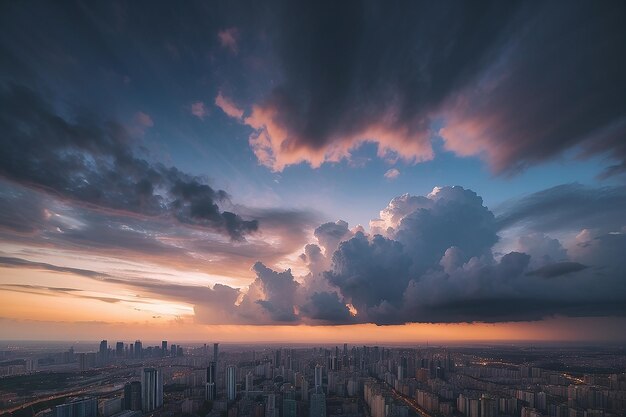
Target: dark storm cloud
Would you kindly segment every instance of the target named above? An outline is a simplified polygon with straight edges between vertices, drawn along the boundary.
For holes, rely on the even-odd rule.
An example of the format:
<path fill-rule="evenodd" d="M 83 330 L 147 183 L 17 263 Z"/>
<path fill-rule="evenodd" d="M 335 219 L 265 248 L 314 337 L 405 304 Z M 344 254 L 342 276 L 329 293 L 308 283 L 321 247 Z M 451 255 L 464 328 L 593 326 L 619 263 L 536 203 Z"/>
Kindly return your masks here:
<path fill-rule="evenodd" d="M 259 136 L 251 137 L 251 143 L 260 162 L 281 171 L 286 165 L 306 161 L 316 166 L 325 161 L 348 156 L 351 149 L 367 139 L 379 143 L 379 155 L 387 157 L 401 156 L 409 160 L 431 159 L 432 151 L 428 136 L 431 115 L 451 91 L 464 85 L 493 57 L 493 50 L 502 43 L 502 35 L 516 14 L 516 7 L 513 3 L 491 2 L 479 7 L 461 4 L 332 2 L 325 1 L 297 5 L 291 2 L 280 2 L 267 25 L 284 79 L 264 100 L 257 104 L 246 123 L 258 130 Z"/>
<path fill-rule="evenodd" d="M 149 216 L 156 216 L 173 213 L 181 222 L 204 226 L 225 233 L 234 240 L 241 240 L 246 235 L 259 229 L 256 220 L 245 220 L 236 214 L 220 210 L 217 204 L 229 198 L 224 191 L 214 189 L 197 179 L 174 168 L 169 168 L 135 157 L 132 151 L 132 140 L 126 128 L 115 122 L 100 122 L 92 116 L 80 114 L 72 122 L 61 116 L 41 96 L 28 88 L 13 84 L 0 86 L 0 128 L 3 133 L 0 139 L 0 175 L 12 181 L 46 190 L 54 195 L 79 203 L 107 209 L 133 212 Z"/>
<path fill-rule="evenodd" d="M 348 157 L 351 150 L 367 139 L 379 144 L 379 156 L 417 161 L 432 158 L 431 125 L 435 119 L 442 119 L 445 147 L 461 155 L 482 155 L 497 173 L 513 173 L 551 158 L 578 145 L 581 156 L 603 154 L 618 162 L 607 169 L 605 175 L 623 172 L 626 159 L 624 139 L 626 132 L 626 57 L 621 52 L 626 49 L 626 31 L 622 22 L 626 7 L 622 2 L 482 2 L 478 4 L 346 2 L 278 3 L 267 27 L 283 79 L 263 100 L 257 101 L 246 123 L 255 129 L 250 142 L 260 162 L 276 170 L 305 161 L 314 166 Z"/>
<path fill-rule="evenodd" d="M 249 266 L 259 258 L 269 263 L 277 263 L 306 244 L 311 230 L 319 223 L 318 214 L 312 212 L 282 209 L 258 209 L 240 205 L 229 208 L 259 222 L 259 229 L 255 234 L 242 241 L 233 241 L 209 228 L 196 226 L 189 222 L 174 221 L 168 216 L 147 216 L 129 212 L 113 211 L 76 204 L 72 201 L 59 200 L 52 195 L 2 180 L 0 190 L 0 238 L 3 242 L 34 247 L 41 252 L 49 248 L 89 256 L 110 256 L 121 259 L 131 256 L 143 261 L 181 270 L 190 270 L 235 277 L 246 277 L 250 275 Z"/>
<path fill-rule="evenodd" d="M 571 230 L 580 230 L 586 228 L 600 229 L 607 232 L 618 231 L 626 225 L 626 187 L 622 186 L 592 187 L 579 184 L 565 184 L 534 193 L 524 197 L 503 204 L 498 210 L 497 222 L 500 229 L 521 225 L 538 231 Z"/>
<path fill-rule="evenodd" d="M 618 163 L 608 167 L 603 176 L 624 172 L 626 149 L 623 142 L 626 135 L 626 80 L 623 75 L 626 70 L 626 57 L 621 53 L 626 47 L 626 33 L 623 17 L 626 12 L 626 5 L 622 2 L 601 2 L 575 1 L 532 4 L 539 7 L 526 13 L 523 24 L 518 24 L 499 54 L 481 76 L 451 96 L 444 110 L 445 126 L 440 133 L 446 142 L 446 147 L 460 154 L 483 154 L 496 172 L 513 173 L 532 165 L 552 159 L 566 150 L 578 146 L 578 153 L 585 156 L 600 154 L 607 156 Z"/>
<path fill-rule="evenodd" d="M 370 240 L 363 234 L 359 232 L 354 238 L 342 243 L 332 257 L 333 269 L 325 275 L 331 284 L 339 288 L 344 296 L 352 300 L 352 304 L 359 310 L 364 310 L 368 307 L 377 305 L 383 300 L 395 305 L 401 302 L 403 292 L 410 279 L 409 270 L 412 262 L 410 257 L 405 253 L 401 243 L 376 235 Z"/>
<path fill-rule="evenodd" d="M 553 264 L 547 265 L 535 270 L 528 273 L 530 275 L 537 275 L 546 278 L 552 278 L 571 273 L 583 270 L 588 267 L 584 265 L 576 262 L 560 262 Z"/>
<path fill-rule="evenodd" d="M 325 324 L 331 323 L 334 324 L 347 324 L 354 323 L 355 321 L 345 303 L 339 297 L 337 293 L 323 292 L 316 292 L 311 295 L 308 303 L 302 306 L 301 311 L 302 315 L 307 317 L 314 321 L 319 321 Z"/>

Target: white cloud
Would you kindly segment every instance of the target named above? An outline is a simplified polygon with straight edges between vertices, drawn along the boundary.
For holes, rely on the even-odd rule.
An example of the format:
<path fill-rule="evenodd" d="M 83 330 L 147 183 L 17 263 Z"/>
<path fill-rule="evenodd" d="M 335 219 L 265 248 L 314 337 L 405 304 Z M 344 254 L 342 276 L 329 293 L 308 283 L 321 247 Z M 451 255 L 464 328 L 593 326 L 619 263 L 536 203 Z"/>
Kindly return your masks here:
<path fill-rule="evenodd" d="M 393 180 L 397 178 L 400 174 L 400 172 L 398 169 L 394 168 L 393 168 L 385 172 L 384 177 L 388 179 Z"/>

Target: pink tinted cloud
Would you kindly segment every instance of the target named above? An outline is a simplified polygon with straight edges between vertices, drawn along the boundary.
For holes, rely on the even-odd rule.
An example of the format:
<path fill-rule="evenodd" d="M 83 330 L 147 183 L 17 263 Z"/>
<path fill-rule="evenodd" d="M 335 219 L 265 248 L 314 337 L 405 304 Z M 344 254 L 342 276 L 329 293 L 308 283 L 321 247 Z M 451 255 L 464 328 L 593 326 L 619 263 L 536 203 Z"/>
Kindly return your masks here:
<path fill-rule="evenodd" d="M 225 29 L 218 32 L 218 38 L 222 47 L 228 49 L 234 54 L 238 54 L 238 44 L 239 32 L 237 28 L 231 27 L 232 28 Z"/>
<path fill-rule="evenodd" d="M 365 143 L 375 143 L 378 147 L 377 154 L 380 158 L 393 162 L 401 160 L 411 164 L 432 159 L 434 155 L 430 141 L 431 131 L 416 131 L 403 124 L 394 123 L 394 115 L 391 111 L 375 120 L 363 123 L 351 132 L 344 134 L 337 134 L 327 139 L 323 146 L 314 146 L 296 132 L 290 129 L 282 122 L 279 108 L 270 102 L 264 105 L 254 105 L 250 116 L 243 122 L 255 130 L 248 140 L 259 162 L 276 172 L 280 172 L 286 167 L 304 162 L 316 169 L 326 162 L 338 162 L 344 159 L 350 160 L 353 151 Z"/>
<path fill-rule="evenodd" d="M 196 102 L 191 104 L 191 112 L 192 114 L 200 119 L 204 119 L 204 118 L 208 113 L 208 111 L 205 106 L 204 102 L 200 101 Z"/>
<path fill-rule="evenodd" d="M 384 177 L 390 180 L 394 180 L 395 179 L 400 175 L 400 171 L 398 169 L 394 168 L 393 168 L 385 172 Z"/>
<path fill-rule="evenodd" d="M 134 119 L 137 124 L 145 128 L 150 127 L 152 127 L 154 124 L 152 119 L 151 116 L 143 112 L 139 111 L 135 115 Z"/>
<path fill-rule="evenodd" d="M 220 91 L 217 96 L 215 100 L 215 105 L 217 106 L 229 116 L 236 119 L 241 120 L 243 117 L 244 111 L 237 106 L 231 99 L 223 95 L 221 91 Z"/>

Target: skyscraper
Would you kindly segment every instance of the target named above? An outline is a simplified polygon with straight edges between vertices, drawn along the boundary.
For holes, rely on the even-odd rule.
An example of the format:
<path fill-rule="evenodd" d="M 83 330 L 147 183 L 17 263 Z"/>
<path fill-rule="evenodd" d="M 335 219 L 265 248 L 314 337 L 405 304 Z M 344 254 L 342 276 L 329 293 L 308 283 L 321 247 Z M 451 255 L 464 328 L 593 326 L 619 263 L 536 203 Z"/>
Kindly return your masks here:
<path fill-rule="evenodd" d="M 275 351 L 274 366 L 274 368 L 276 368 L 280 367 L 281 361 L 281 352 L 280 348 Z"/>
<path fill-rule="evenodd" d="M 325 395 L 321 389 L 322 388 L 316 388 L 314 392 L 310 395 L 310 410 L 309 417 L 326 417 L 326 410 Z"/>
<path fill-rule="evenodd" d="M 142 358 L 143 356 L 142 342 L 139 340 L 138 339 L 135 343 L 134 348 L 134 357 L 137 358 Z"/>
<path fill-rule="evenodd" d="M 226 369 L 226 383 L 227 399 L 230 401 L 235 400 L 236 396 L 236 367 L 233 365 L 228 365 Z"/>
<path fill-rule="evenodd" d="M 124 389 L 124 409 L 127 410 L 137 411 L 141 411 L 142 405 L 141 391 L 142 386 L 140 381 L 134 381 L 125 384 Z"/>
<path fill-rule="evenodd" d="M 246 375 L 245 382 L 245 388 L 246 392 L 249 392 L 253 390 L 254 384 L 254 376 L 252 372 L 248 372 Z"/>
<path fill-rule="evenodd" d="M 167 356 L 168 354 L 168 342 L 166 341 L 162 341 L 161 346 L 161 355 L 163 356 Z"/>
<path fill-rule="evenodd" d="M 116 352 L 115 354 L 117 358 L 122 358 L 124 355 L 124 343 L 122 342 L 117 342 L 116 345 Z"/>
<path fill-rule="evenodd" d="M 218 343 L 214 343 L 213 346 L 214 353 L 213 358 L 214 361 L 217 365 L 218 359 Z"/>
<path fill-rule="evenodd" d="M 267 397 L 266 402 L 265 417 L 278 417 L 278 410 L 276 409 L 275 398 L 275 394 L 268 394 Z"/>
<path fill-rule="evenodd" d="M 285 390 L 283 394 L 283 408 L 282 417 L 296 417 L 297 413 L 297 408 L 295 398 L 295 392 L 291 386 L 290 388 Z M 285 387 L 291 384 L 286 384 L 282 386 Z"/>
<path fill-rule="evenodd" d="M 309 387 L 307 379 L 303 376 L 302 378 L 301 385 L 301 400 L 305 402 L 309 400 Z"/>
<path fill-rule="evenodd" d="M 322 366 L 318 364 L 315 368 L 315 388 L 321 387 L 322 385 Z"/>
<path fill-rule="evenodd" d="M 217 377 L 216 379 L 217 373 L 216 362 L 212 360 L 207 368 L 206 379 L 206 400 L 213 400 L 217 398 Z"/>
<path fill-rule="evenodd" d="M 106 364 L 108 360 L 108 345 L 107 340 L 103 340 L 100 342 L 99 353 L 99 358 L 100 364 Z"/>
<path fill-rule="evenodd" d="M 152 411 L 162 406 L 163 404 L 163 380 L 161 371 L 154 368 L 144 368 L 142 374 L 142 382 L 141 380 L 142 393 L 141 397 L 142 401 L 142 409 L 143 413 Z"/>

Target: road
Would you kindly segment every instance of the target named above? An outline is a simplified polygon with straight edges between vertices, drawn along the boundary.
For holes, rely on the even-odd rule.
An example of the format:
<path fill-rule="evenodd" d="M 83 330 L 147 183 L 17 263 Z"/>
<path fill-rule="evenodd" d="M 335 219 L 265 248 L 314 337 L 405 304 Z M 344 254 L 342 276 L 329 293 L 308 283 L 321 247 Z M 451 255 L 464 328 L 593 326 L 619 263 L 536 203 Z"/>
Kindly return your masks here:
<path fill-rule="evenodd" d="M 420 406 L 418 404 L 416 400 L 410 397 L 405 396 L 397 391 L 392 387 L 391 388 L 392 394 L 396 400 L 399 400 L 404 402 L 420 416 L 423 417 L 433 417 L 431 414 Z"/>
<path fill-rule="evenodd" d="M 85 386 L 83 386 L 52 394 L 42 398 L 40 397 L 7 409 L 0 410 L 0 414 L 10 413 L 33 406 L 39 403 L 65 397 L 78 396 L 82 396 L 94 393 L 110 393 L 123 389 L 123 385 L 119 381 L 115 382 L 119 374 L 127 372 L 126 370 L 121 370 L 103 376 Z"/>

